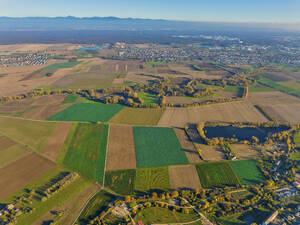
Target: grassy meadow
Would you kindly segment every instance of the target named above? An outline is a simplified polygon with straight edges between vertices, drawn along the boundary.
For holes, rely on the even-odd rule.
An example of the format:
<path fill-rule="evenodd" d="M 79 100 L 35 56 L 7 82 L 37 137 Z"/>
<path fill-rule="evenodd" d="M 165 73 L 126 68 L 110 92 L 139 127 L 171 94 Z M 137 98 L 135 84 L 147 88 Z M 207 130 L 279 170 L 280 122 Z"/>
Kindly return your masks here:
<path fill-rule="evenodd" d="M 42 152 L 42 151 L 55 130 L 57 123 L 52 122 L 38 121 L 29 120 L 9 117 L 0 117 L 0 133 L 5 136 L 6 136 L 16 142 L 28 147 L 37 152 Z"/>
<path fill-rule="evenodd" d="M 137 125 L 141 126 L 146 125 L 153 126 L 157 125 L 157 124 L 161 117 L 164 111 L 163 109 L 140 108 L 142 109 L 134 108 L 124 107 L 121 111 L 114 116 L 109 122 L 118 124 Z"/>
<path fill-rule="evenodd" d="M 68 134 L 73 136 L 67 138 L 67 146 L 63 147 L 67 149 L 67 151 L 63 160 L 63 164 L 74 171 L 78 172 L 86 177 L 97 181 L 102 185 L 104 174 L 105 161 L 106 153 L 106 147 L 108 131 L 108 126 L 101 124 L 78 124 L 75 130 Z"/>
<path fill-rule="evenodd" d="M 255 161 L 253 160 L 238 160 L 236 161 L 231 161 L 230 164 L 236 173 L 240 181 L 243 185 L 256 185 L 261 183 L 265 180 L 263 175 L 258 168 Z"/>
<path fill-rule="evenodd" d="M 109 171 L 105 173 L 105 187 L 107 187 L 119 194 L 126 195 L 130 194 L 134 194 L 135 181 L 136 171 L 133 169 L 129 169 L 131 170 L 123 170 L 113 171 Z"/>
<path fill-rule="evenodd" d="M 168 167 L 157 167 L 155 168 L 150 168 L 136 169 L 135 188 L 136 192 L 146 192 L 150 190 L 168 190 L 170 189 L 170 185 Z"/>
<path fill-rule="evenodd" d="M 44 67 L 41 69 L 42 71 L 45 70 L 53 70 L 57 69 L 70 68 L 75 66 L 81 63 L 83 61 L 74 61 L 74 62 L 58 63 L 52 64 L 48 66 Z"/>

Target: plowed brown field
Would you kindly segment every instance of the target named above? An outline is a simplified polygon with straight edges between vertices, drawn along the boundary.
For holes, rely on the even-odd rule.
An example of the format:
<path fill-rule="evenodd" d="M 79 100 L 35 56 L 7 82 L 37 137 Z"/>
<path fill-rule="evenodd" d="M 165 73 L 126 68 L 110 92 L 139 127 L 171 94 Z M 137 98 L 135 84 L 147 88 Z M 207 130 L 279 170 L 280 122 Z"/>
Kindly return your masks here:
<path fill-rule="evenodd" d="M 299 116 L 300 108 L 300 98 L 295 97 L 281 92 L 262 92 L 260 93 L 250 93 L 248 100 L 249 101 L 254 104 L 261 106 L 276 120 L 283 123 L 285 122 L 296 123 L 300 123 L 300 114 Z"/>
<path fill-rule="evenodd" d="M 200 182 L 196 169 L 194 165 L 184 165 L 182 166 L 170 166 L 169 169 L 169 173 L 171 188 L 175 189 L 184 188 L 194 189 L 195 190 L 201 188 Z"/>
<path fill-rule="evenodd" d="M 12 194 L 27 184 L 40 176 L 56 166 L 54 163 L 47 159 L 42 157 L 35 153 L 26 156 L 0 169 L 0 199 Z"/>
<path fill-rule="evenodd" d="M 128 126 L 125 126 L 111 125 L 109 135 L 106 165 L 106 170 L 116 170 L 131 169 L 136 168 L 136 158 L 134 144 L 134 139 L 133 134 L 132 127 Z"/>
<path fill-rule="evenodd" d="M 3 136 L 0 136 L 0 151 L 3 150 L 4 150 L 16 144 L 15 142 L 8 138 Z"/>
<path fill-rule="evenodd" d="M 199 155 L 194 146 L 192 142 L 190 141 L 185 133 L 184 129 L 176 128 L 174 130 L 176 134 L 178 139 L 180 142 L 181 146 L 187 157 L 190 163 L 195 163 L 200 162 L 202 161 L 199 156 Z"/>
<path fill-rule="evenodd" d="M 72 104 L 64 104 L 60 105 L 57 105 L 41 106 L 33 108 L 30 110 L 24 113 L 23 113 L 22 117 L 26 118 L 33 119 L 43 120 L 48 118 L 52 116 L 58 112 L 70 106 Z"/>
<path fill-rule="evenodd" d="M 184 127 L 188 123 L 196 123 L 202 121 L 220 121 L 231 122 L 235 121 L 240 122 L 267 122 L 267 120 L 252 104 L 245 102 L 233 102 L 231 103 L 226 103 L 216 104 L 191 108 L 167 108 L 165 111 L 158 124 L 159 126 L 180 127 Z"/>
<path fill-rule="evenodd" d="M 232 150 L 236 155 L 238 159 L 254 159 L 258 157 L 259 155 L 258 151 L 254 150 L 251 146 L 243 144 L 232 144 L 231 147 Z"/>
<path fill-rule="evenodd" d="M 56 128 L 52 137 L 50 137 L 49 141 L 43 152 L 48 158 L 54 161 L 55 161 L 62 147 L 70 129 L 72 125 L 72 123 L 59 123 Z"/>

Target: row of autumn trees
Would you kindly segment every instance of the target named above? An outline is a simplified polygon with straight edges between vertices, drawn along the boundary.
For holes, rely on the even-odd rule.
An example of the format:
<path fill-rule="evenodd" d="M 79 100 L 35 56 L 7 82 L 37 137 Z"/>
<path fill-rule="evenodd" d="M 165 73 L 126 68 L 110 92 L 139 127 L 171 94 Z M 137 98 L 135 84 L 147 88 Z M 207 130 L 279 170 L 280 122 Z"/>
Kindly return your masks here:
<path fill-rule="evenodd" d="M 186 190 L 167 192 L 162 192 L 159 194 L 155 192 L 149 193 L 149 195 L 140 196 L 136 198 L 132 196 L 127 196 L 123 199 L 118 199 L 111 204 L 108 208 L 99 215 L 89 221 L 89 224 L 105 224 L 109 223 L 109 216 L 115 208 L 126 205 L 131 215 L 126 215 L 124 219 L 126 222 L 130 222 L 132 217 L 133 219 L 136 214 L 146 208 L 155 207 L 166 208 L 175 212 L 177 211 L 186 214 L 193 213 L 193 209 L 190 205 L 194 206 L 196 210 L 204 211 L 209 214 L 211 218 L 231 215 L 251 210 L 254 208 L 266 207 L 270 209 L 275 209 L 276 203 L 275 201 L 276 195 L 272 190 L 272 185 L 268 184 L 265 185 L 253 186 L 243 187 L 243 190 L 236 188 L 212 189 L 210 190 L 202 189 L 194 191 L 190 190 Z M 245 197 L 242 195 L 234 194 L 240 191 L 247 191 L 250 194 Z"/>
<path fill-rule="evenodd" d="M 189 80 L 188 79 L 184 82 L 176 84 L 171 82 L 171 80 L 166 78 L 157 78 L 157 79 L 150 81 L 146 84 L 137 84 L 130 86 L 126 86 L 118 88 L 94 89 L 63 89 L 51 90 L 37 89 L 32 92 L 22 94 L 18 96 L 4 96 L 0 98 L 0 102 L 11 102 L 11 101 L 24 99 L 29 97 L 42 96 L 66 94 L 77 94 L 94 101 L 98 101 L 107 104 L 121 104 L 133 107 L 159 107 L 168 106 L 187 107 L 234 101 L 240 100 L 242 99 L 237 97 L 231 98 L 222 98 L 211 100 L 207 100 L 200 103 L 184 104 L 168 104 L 166 100 L 166 96 L 184 96 L 197 98 L 214 95 L 214 90 L 210 87 L 203 87 L 202 84 L 207 84 L 220 85 L 220 80 L 207 80 L 203 79 Z M 141 92 L 148 93 L 157 98 L 157 103 L 149 104 L 144 104 L 144 100 L 137 94 Z M 242 98 L 247 97 L 248 87 L 246 87 L 244 93 Z"/>

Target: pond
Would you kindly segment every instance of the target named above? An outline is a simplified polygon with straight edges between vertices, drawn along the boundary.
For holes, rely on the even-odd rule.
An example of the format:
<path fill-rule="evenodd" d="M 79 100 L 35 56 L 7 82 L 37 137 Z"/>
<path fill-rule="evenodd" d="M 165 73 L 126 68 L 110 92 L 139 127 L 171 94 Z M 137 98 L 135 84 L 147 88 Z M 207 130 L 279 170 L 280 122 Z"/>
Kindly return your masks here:
<path fill-rule="evenodd" d="M 82 47 L 77 50 L 99 50 L 103 49 L 103 46 L 97 46 L 99 45 L 96 46 Z"/>
<path fill-rule="evenodd" d="M 244 140 L 252 141 L 252 136 L 254 136 L 258 138 L 260 142 L 265 142 L 267 137 L 272 135 L 272 134 L 281 132 L 287 130 L 287 128 L 282 126 L 283 127 L 245 127 L 225 126 L 218 126 L 214 127 L 204 127 L 204 131 L 207 138 L 211 139 L 212 138 L 218 137 L 231 138 L 235 138 L 239 140 L 239 141 Z"/>

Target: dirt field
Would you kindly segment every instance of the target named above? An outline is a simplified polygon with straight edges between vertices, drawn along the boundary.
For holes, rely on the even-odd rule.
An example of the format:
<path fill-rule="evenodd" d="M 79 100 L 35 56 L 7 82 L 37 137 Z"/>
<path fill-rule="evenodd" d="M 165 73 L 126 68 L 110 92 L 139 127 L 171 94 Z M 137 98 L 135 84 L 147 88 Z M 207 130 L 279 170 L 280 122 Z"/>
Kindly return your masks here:
<path fill-rule="evenodd" d="M 16 144 L 14 141 L 4 136 L 0 136 L 0 151 L 3 150 L 4 150 Z"/>
<path fill-rule="evenodd" d="M 43 86 L 47 86 L 51 85 L 63 77 L 69 74 L 72 70 L 77 68 L 80 64 L 72 68 L 68 68 L 60 69 L 55 72 L 49 77 L 43 77 L 34 79 L 24 80 L 28 75 L 46 66 L 45 65 L 41 66 L 31 66 L 9 67 L 0 67 L 0 74 L 9 74 L 6 76 L 1 78 L 0 87 L 0 96 L 13 96 L 29 92 L 38 87 Z M 47 65 L 54 63 L 51 60 Z"/>
<path fill-rule="evenodd" d="M 299 114 L 300 108 L 300 98 L 295 97 L 281 92 L 257 92 L 253 93 L 250 93 L 249 97 L 247 101 L 249 101 L 254 104 L 257 104 L 263 107 L 273 118 L 279 122 L 283 122 L 300 123 L 300 118 Z"/>
<path fill-rule="evenodd" d="M 53 105 L 45 106 L 47 105 L 35 107 L 27 111 L 22 114 L 22 117 L 30 119 L 36 119 L 43 120 L 48 118 L 52 116 L 66 108 L 70 106 L 72 104 L 65 104 L 61 105 Z"/>
<path fill-rule="evenodd" d="M 158 126 L 180 127 L 184 127 L 188 123 L 196 123 L 202 121 L 221 121 L 230 122 L 234 121 L 243 122 L 267 122 L 267 120 L 253 105 L 246 102 L 234 102 L 230 103 L 223 103 L 197 107 L 191 108 L 167 108 L 159 121 Z"/>
<path fill-rule="evenodd" d="M 217 74 L 221 72 L 214 71 L 217 72 L 214 74 L 208 74 L 204 71 L 198 71 L 194 70 L 188 66 L 187 65 L 173 64 L 168 64 L 169 68 L 175 71 L 182 72 L 180 73 L 188 74 L 190 78 L 197 79 L 195 78 L 210 79 L 219 79 L 223 76 L 219 74 Z"/>
<path fill-rule="evenodd" d="M 72 125 L 72 123 L 59 123 L 56 128 L 52 137 L 49 138 L 49 141 L 47 145 L 43 151 L 43 154 L 53 161 L 55 161 L 62 147 L 70 129 Z"/>
<path fill-rule="evenodd" d="M 259 153 L 250 146 L 249 145 L 241 144 L 232 144 L 231 147 L 232 150 L 236 155 L 238 159 L 254 159 L 258 157 L 259 155 Z"/>
<path fill-rule="evenodd" d="M 111 125 L 110 128 L 108 147 L 106 165 L 106 170 L 114 170 L 131 169 L 136 168 L 136 158 L 134 144 L 134 140 L 132 127 L 126 126 Z"/>
<path fill-rule="evenodd" d="M 208 161 L 219 161 L 224 160 L 226 159 L 224 154 L 221 148 L 216 146 L 210 146 L 202 144 L 197 144 L 198 146 L 202 151 L 201 150 L 201 155 L 203 159 L 203 160 Z"/>
<path fill-rule="evenodd" d="M 196 169 L 194 165 L 184 165 L 182 166 L 170 166 L 169 169 L 169 173 L 171 188 L 175 189 L 184 188 L 193 189 L 195 190 L 201 188 L 200 182 Z"/>
<path fill-rule="evenodd" d="M 47 159 L 42 157 L 35 153 L 26 156 L 0 169 L 0 187 L 1 191 L 0 194 L 0 199 L 12 194 L 24 186 L 28 183 L 39 177 L 43 174 L 56 166 L 54 163 Z"/>
<path fill-rule="evenodd" d="M 198 153 L 195 148 L 193 144 L 188 138 L 186 135 L 184 129 L 174 128 L 175 134 L 176 132 L 177 137 L 180 142 L 181 146 L 187 157 L 190 163 L 195 163 L 203 161 L 200 158 Z"/>
<path fill-rule="evenodd" d="M 299 116 L 300 108 L 300 104 L 284 104 L 284 103 L 280 105 L 272 105 L 266 106 L 264 107 L 269 114 L 277 121 L 282 123 L 287 122 L 296 124 L 300 123 L 300 114 Z"/>
<path fill-rule="evenodd" d="M 124 80 L 124 78 L 116 78 L 113 80 L 113 84 L 123 84 Z"/>
<path fill-rule="evenodd" d="M 65 95 L 53 95 L 49 96 L 43 96 L 35 99 L 35 101 L 31 104 L 35 106 L 36 105 L 48 105 L 61 104 L 65 98 L 67 96 Z"/>
<path fill-rule="evenodd" d="M 11 45 L 0 45 L 0 51 L 5 52 L 32 52 L 41 51 L 58 49 L 59 50 L 73 50 L 79 47 L 79 45 L 71 44 L 15 44 Z"/>
<path fill-rule="evenodd" d="M 208 97 L 196 98 L 188 98 L 181 96 L 170 96 L 166 97 L 166 103 L 171 104 L 184 104 L 201 103 L 205 102 L 208 100 L 224 99 L 232 97 L 236 97 L 233 93 L 227 92 L 223 92 L 219 91 L 218 94 L 219 92 L 221 96 Z"/>

